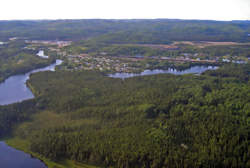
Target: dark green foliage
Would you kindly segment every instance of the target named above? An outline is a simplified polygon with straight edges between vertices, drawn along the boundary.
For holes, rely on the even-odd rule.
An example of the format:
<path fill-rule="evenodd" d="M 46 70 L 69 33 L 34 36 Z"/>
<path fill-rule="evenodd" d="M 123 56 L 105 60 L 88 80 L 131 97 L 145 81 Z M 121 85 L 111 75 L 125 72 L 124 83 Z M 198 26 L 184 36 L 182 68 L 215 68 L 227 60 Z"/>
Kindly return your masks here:
<path fill-rule="evenodd" d="M 30 116 L 41 108 L 43 108 L 38 104 L 37 104 L 35 100 L 28 100 L 21 103 L 18 103 L 6 106 L 0 106 L 0 137 L 8 135 L 10 133 L 10 129 L 15 125 L 22 122 L 27 120 L 30 119 Z"/>
<path fill-rule="evenodd" d="M 28 50 L 24 48 L 27 45 L 22 41 L 18 41 L 14 42 L 11 42 L 1 47 L 0 48 L 0 82 L 8 77 L 12 75 L 17 74 L 25 73 L 34 69 L 44 67 L 52 63 L 52 62 L 56 60 L 52 58 L 48 59 L 43 59 L 36 56 L 37 52 L 37 51 L 32 50 Z"/>
<path fill-rule="evenodd" d="M 220 78 L 224 78 L 240 82 L 245 82 L 249 81 L 250 73 L 250 64 L 244 65 L 228 64 L 230 65 L 226 65 L 221 68 L 220 68 L 216 71 L 212 71 L 204 72 L 207 74 L 211 76 L 215 76 Z"/>
<path fill-rule="evenodd" d="M 249 167 L 250 145 L 250 128 L 250 98 L 249 65 L 228 65 L 216 71 L 210 71 L 201 76 L 187 75 L 183 76 L 161 75 L 139 77 L 123 80 L 109 78 L 95 72 L 43 72 L 32 75 L 29 83 L 33 87 L 38 98 L 34 101 L 38 107 L 29 105 L 33 109 L 40 112 L 33 116 L 27 123 L 23 124 L 14 131 L 16 136 L 20 136 L 30 141 L 32 150 L 54 160 L 69 159 L 101 165 L 108 167 L 151 167 L 155 168 L 164 167 Z M 3 111 L 9 111 L 17 106 L 25 106 L 25 102 L 16 105 L 5 107 Z M 14 120 L 8 126 L 12 126 L 18 120 L 10 114 L 1 112 Z M 11 114 L 30 114 L 29 110 L 20 109 L 20 113 Z"/>
<path fill-rule="evenodd" d="M 250 167 L 250 65 L 238 65 L 228 64 L 215 71 L 209 71 L 200 76 L 192 75 L 176 76 L 167 74 L 132 78 L 124 80 L 108 78 L 103 74 L 89 71 L 77 72 L 40 72 L 32 75 L 28 83 L 36 95 L 35 99 L 6 106 L 0 106 L 0 136 L 14 135 L 29 141 L 31 150 L 53 160 L 73 159 L 80 162 L 96 164 L 105 167 L 134 168 L 187 167 Z M 56 40 L 84 40 L 65 48 L 69 54 L 86 52 L 90 53 L 107 52 L 112 56 L 126 55 L 165 56 L 176 56 L 182 53 L 202 53 L 212 56 L 237 55 L 249 57 L 249 46 L 223 46 L 200 48 L 189 46 L 180 47 L 178 51 L 164 51 L 130 44 L 167 44 L 171 41 L 226 41 L 249 42 L 250 25 L 248 21 L 240 22 L 194 21 L 170 20 L 158 19 L 160 20 L 70 20 L 48 21 L 0 21 L 0 40 L 6 40 L 12 36 L 25 37 L 31 39 Z M 0 81 L 13 74 L 26 72 L 32 69 L 52 63 L 53 59 L 44 60 L 35 56 L 36 52 L 24 49 L 25 43 L 17 41 L 0 47 Z M 161 68 L 174 65 L 168 63 L 148 61 L 149 66 Z M 178 68 L 184 68 L 191 65 L 186 63 Z"/>
<path fill-rule="evenodd" d="M 227 22 L 209 21 L 187 20 L 170 20 L 166 19 L 144 20 L 98 20 L 95 19 L 91 20 L 60 20 L 38 21 L 0 21 L 0 39 L 4 40 L 10 37 L 27 37 L 33 39 L 37 39 L 54 40 L 58 39 L 65 40 L 69 40 L 76 39 L 74 40 L 86 39 L 94 37 L 98 37 L 96 40 L 100 42 L 111 43 L 150 43 L 161 44 L 176 40 L 189 41 L 187 40 L 196 41 L 250 41 L 250 37 L 246 36 L 250 33 L 249 21 L 241 22 Z"/>

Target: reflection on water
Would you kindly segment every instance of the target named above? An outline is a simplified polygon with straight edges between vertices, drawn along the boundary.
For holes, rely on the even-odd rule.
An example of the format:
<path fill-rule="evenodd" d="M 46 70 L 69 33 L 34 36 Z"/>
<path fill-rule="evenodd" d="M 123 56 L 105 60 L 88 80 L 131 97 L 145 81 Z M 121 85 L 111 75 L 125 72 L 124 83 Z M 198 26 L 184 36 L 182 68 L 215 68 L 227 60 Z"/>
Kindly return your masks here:
<path fill-rule="evenodd" d="M 37 57 L 38 56 L 42 58 L 48 59 L 49 57 L 50 56 L 46 56 L 45 57 L 44 52 L 45 51 L 41 50 L 37 53 Z"/>
<path fill-rule="evenodd" d="M 152 70 L 146 70 L 140 73 L 118 73 L 110 74 L 107 76 L 114 78 L 121 78 L 121 79 L 134 77 L 139 76 L 151 75 L 160 74 L 167 74 L 165 73 L 178 75 L 191 74 L 200 74 L 208 70 L 215 70 L 219 68 L 216 66 L 194 66 L 188 69 L 179 71 L 173 68 L 169 68 L 168 70 L 162 70 L 158 69 Z"/>
<path fill-rule="evenodd" d="M 23 101 L 29 99 L 34 98 L 34 96 L 30 90 L 26 85 L 26 82 L 29 78 L 30 74 L 43 71 L 55 71 L 55 68 L 56 66 L 61 64 L 62 62 L 62 60 L 56 60 L 56 63 L 52 64 L 49 66 L 42 68 L 37 69 L 29 72 L 25 74 L 12 76 L 7 79 L 2 83 L 0 85 L 0 105 L 5 105 Z"/>
<path fill-rule="evenodd" d="M 15 149 L 7 145 L 3 142 L 0 142 L 0 167 L 3 168 L 47 168 L 45 164 L 39 160 L 35 158 L 32 158 L 30 155 L 23 152 Z"/>

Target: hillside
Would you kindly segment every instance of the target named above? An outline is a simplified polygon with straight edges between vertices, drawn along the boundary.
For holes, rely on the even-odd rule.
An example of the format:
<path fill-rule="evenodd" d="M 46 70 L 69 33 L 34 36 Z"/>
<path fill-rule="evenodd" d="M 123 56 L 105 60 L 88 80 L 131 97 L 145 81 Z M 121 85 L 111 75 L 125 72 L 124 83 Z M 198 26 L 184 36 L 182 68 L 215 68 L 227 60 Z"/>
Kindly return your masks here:
<path fill-rule="evenodd" d="M 166 43 L 170 41 L 224 41 L 250 42 L 250 38 L 248 35 L 250 32 L 250 25 L 249 21 L 235 21 L 231 22 L 213 21 L 185 20 L 172 20 L 166 19 L 144 20 L 105 20 L 92 19 L 88 20 L 51 20 L 29 21 L 0 21 L 0 40 L 5 40 L 11 37 L 15 37 L 42 40 L 81 40 L 96 37 L 96 41 L 122 43 L 130 42 L 149 43 Z"/>
<path fill-rule="evenodd" d="M 184 76 L 164 75 L 131 78 L 126 80 L 114 79 L 106 77 L 94 72 L 46 72 L 34 74 L 29 82 L 37 96 L 35 100 L 26 101 L 22 103 L 7 106 L 0 109 L 1 123 L 1 131 L 15 126 L 12 132 L 14 136 L 24 139 L 31 145 L 27 148 L 32 151 L 57 162 L 68 159 L 105 167 L 213 167 L 249 167 L 249 123 L 250 116 L 249 105 L 250 98 L 249 65 L 243 66 L 234 66 L 227 66 L 216 71 L 211 71 L 199 76 L 188 75 Z M 16 122 L 21 123 L 16 126 Z"/>

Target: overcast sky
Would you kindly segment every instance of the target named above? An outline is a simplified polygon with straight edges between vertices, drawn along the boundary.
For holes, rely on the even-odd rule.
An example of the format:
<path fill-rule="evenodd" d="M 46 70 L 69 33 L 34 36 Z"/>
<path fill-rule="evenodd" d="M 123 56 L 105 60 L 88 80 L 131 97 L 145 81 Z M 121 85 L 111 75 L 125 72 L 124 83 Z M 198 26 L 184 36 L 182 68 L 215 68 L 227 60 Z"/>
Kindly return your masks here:
<path fill-rule="evenodd" d="M 189 19 L 200 19 L 223 20 L 250 20 L 250 0 L 0 0 L 0 20 L 33 19 L 79 19 L 94 18 L 117 19 L 146 18 L 166 18 Z"/>

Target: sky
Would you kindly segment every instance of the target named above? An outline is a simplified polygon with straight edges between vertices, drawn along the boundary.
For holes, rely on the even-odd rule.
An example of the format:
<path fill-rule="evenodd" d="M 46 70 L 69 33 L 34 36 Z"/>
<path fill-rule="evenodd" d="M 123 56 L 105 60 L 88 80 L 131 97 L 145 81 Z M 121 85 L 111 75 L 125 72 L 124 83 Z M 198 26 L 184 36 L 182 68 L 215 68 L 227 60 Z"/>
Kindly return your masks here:
<path fill-rule="evenodd" d="M 190 19 L 213 20 L 250 20 L 250 0 L 0 0 L 0 20 L 4 20 L 49 19 L 101 19 L 151 19 L 158 18 L 181 19 Z"/>

